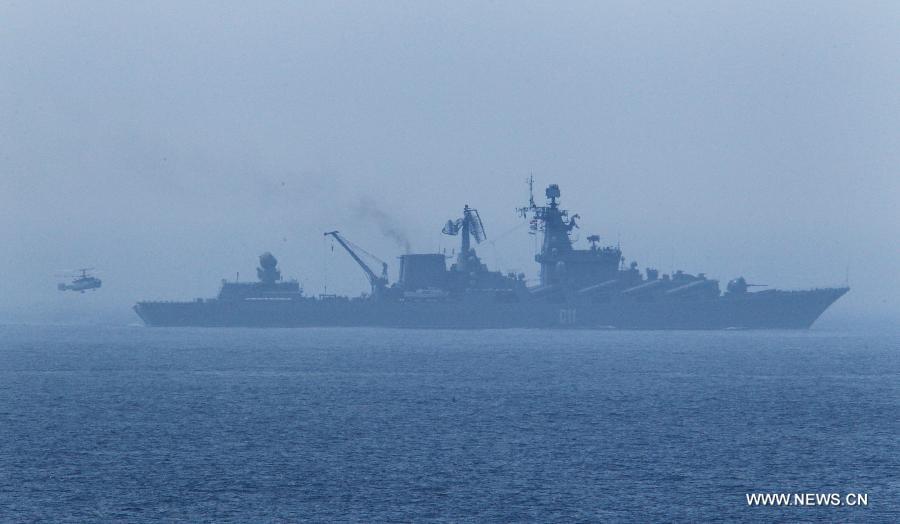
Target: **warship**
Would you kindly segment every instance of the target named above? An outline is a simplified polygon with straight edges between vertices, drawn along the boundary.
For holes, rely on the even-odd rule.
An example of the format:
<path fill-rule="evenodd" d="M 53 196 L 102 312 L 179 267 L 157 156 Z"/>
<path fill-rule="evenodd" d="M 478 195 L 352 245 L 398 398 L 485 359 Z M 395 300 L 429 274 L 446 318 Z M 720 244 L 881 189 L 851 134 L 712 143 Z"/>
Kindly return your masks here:
<path fill-rule="evenodd" d="M 338 243 L 366 274 L 371 290 L 357 297 L 329 295 L 308 296 L 296 280 L 283 280 L 275 257 L 267 252 L 259 257 L 258 282 L 223 282 L 217 298 L 180 302 L 141 301 L 133 308 L 147 326 L 227 326 L 260 327 L 367 326 L 411 328 L 557 328 L 681 330 L 765 329 L 808 329 L 830 305 L 850 290 L 845 286 L 791 291 L 772 289 L 756 290 L 741 276 L 727 282 L 723 293 L 717 280 L 680 271 L 665 275 L 650 267 L 640 271 L 636 262 L 626 264 L 619 246 L 602 246 L 598 235 L 588 235 L 586 248 L 576 249 L 573 232 L 580 216 L 560 208 L 561 189 L 555 183 L 545 189 L 546 202 L 536 204 L 531 179 L 529 204 L 517 210 L 543 242 L 534 260 L 540 267 L 539 284 L 528 286 L 524 275 L 491 270 L 480 260 L 474 245 L 486 240 L 485 227 L 476 209 L 464 206 L 461 217 L 447 221 L 441 232 L 459 237 L 459 249 L 449 267 L 444 253 L 401 254 L 398 281 L 389 283 L 388 265 L 334 231 L 324 233 Z"/>

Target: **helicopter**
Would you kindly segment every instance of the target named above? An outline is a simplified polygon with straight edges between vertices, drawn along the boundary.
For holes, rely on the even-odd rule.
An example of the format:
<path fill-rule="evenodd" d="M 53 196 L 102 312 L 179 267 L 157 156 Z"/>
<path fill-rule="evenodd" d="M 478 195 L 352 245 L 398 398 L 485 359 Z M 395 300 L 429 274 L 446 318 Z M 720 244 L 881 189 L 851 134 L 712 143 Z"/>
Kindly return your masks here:
<path fill-rule="evenodd" d="M 59 291 L 65 291 L 69 290 L 83 293 L 87 290 L 93 290 L 101 287 L 102 283 L 100 279 L 88 274 L 89 272 L 94 270 L 94 268 L 83 268 L 81 269 L 75 270 L 76 275 L 69 275 L 73 277 L 71 284 L 59 283 L 57 287 Z"/>

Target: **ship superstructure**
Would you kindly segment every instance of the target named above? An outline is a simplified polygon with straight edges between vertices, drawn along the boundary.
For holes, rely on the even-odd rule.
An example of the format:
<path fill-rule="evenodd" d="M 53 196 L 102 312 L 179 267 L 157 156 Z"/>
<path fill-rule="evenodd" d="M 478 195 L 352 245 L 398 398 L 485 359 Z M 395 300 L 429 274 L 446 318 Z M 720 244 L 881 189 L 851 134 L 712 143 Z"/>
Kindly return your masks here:
<path fill-rule="evenodd" d="M 278 261 L 269 251 L 259 256 L 259 266 L 256 270 L 258 282 L 222 281 L 218 298 L 220 300 L 292 300 L 303 296 L 303 292 L 296 280 L 283 281 L 281 273 L 277 267 Z"/>
<path fill-rule="evenodd" d="M 660 275 L 657 269 L 647 268 L 644 275 L 637 269 L 637 262 L 632 262 L 626 269 L 621 250 L 618 246 L 599 246 L 600 236 L 595 234 L 587 237 L 590 246 L 586 249 L 576 249 L 570 237 L 571 231 L 578 227 L 576 219 L 581 218 L 576 214 L 569 217 L 568 211 L 561 209 L 559 203 L 561 191 L 555 183 L 546 188 L 547 204 L 542 206 L 536 205 L 532 195 L 528 206 L 519 209 L 520 214 L 530 219 L 531 230 L 542 235 L 541 252 L 535 256 L 535 261 L 540 264 L 540 286 L 530 290 L 533 294 L 547 296 L 549 300 L 579 303 L 590 302 L 710 299 L 720 297 L 718 281 L 709 279 L 702 273 L 695 276 L 679 270 L 671 275 L 666 274 Z"/>

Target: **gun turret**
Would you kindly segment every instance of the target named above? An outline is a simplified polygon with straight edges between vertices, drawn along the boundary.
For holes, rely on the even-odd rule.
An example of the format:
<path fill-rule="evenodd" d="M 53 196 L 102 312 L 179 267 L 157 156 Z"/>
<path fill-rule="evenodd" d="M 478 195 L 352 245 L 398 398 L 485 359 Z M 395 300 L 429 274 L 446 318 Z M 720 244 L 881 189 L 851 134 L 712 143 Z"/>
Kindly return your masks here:
<path fill-rule="evenodd" d="M 748 284 L 745 278 L 742 276 L 729 281 L 726 287 L 727 294 L 732 295 L 740 295 L 748 293 L 750 287 L 767 287 L 767 285 L 757 284 Z"/>

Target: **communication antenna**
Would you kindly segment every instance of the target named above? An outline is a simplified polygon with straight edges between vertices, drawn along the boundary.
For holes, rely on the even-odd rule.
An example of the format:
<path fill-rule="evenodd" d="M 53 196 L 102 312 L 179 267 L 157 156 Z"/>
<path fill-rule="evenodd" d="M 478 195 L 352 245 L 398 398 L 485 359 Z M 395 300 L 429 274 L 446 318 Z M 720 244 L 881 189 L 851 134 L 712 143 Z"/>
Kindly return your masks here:
<path fill-rule="evenodd" d="M 533 193 L 533 187 L 534 181 L 533 172 L 532 172 L 529 177 L 527 181 L 528 181 L 529 189 L 529 204 L 531 208 L 534 208 L 535 206 L 534 198 Z"/>
<path fill-rule="evenodd" d="M 516 212 L 522 217 L 527 219 L 530 211 L 536 209 L 537 207 L 534 200 L 533 189 L 534 179 L 533 174 L 526 180 L 529 187 L 529 203 L 527 207 L 516 208 Z"/>

